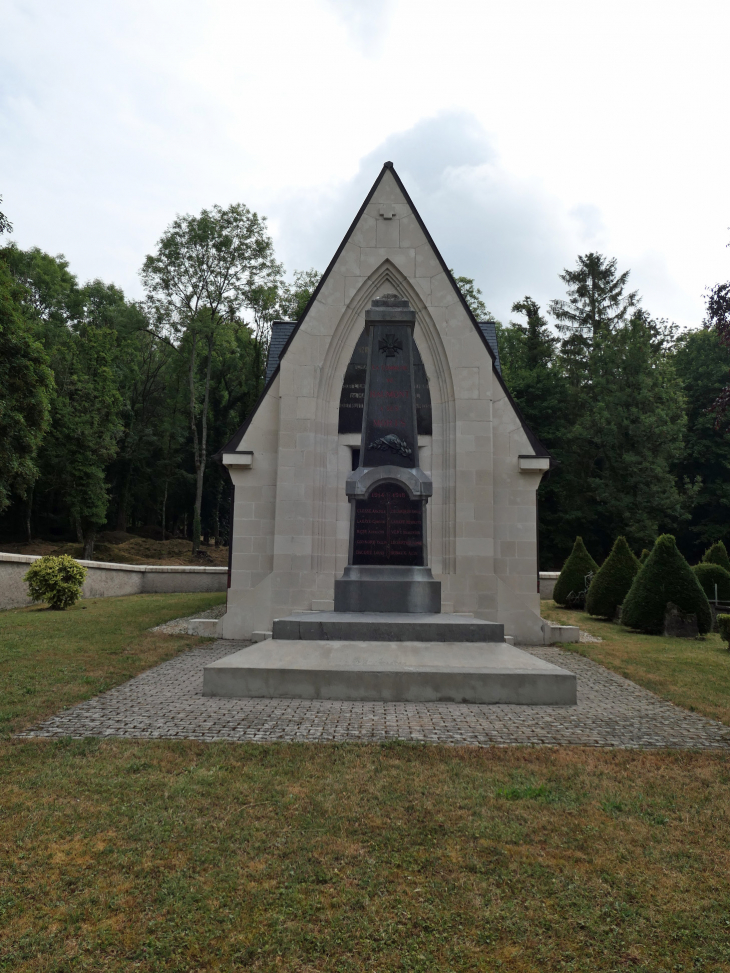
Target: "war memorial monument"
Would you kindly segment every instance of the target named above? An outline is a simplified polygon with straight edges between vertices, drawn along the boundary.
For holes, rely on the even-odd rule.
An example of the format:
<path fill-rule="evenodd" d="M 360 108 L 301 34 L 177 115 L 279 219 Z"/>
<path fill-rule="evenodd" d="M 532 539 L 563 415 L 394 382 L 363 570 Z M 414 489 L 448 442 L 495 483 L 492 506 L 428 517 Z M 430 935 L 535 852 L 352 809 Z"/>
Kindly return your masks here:
<path fill-rule="evenodd" d="M 207 695 L 537 704 L 574 704 L 576 676 L 513 646 L 542 644 L 555 636 L 539 615 L 536 490 L 552 459 L 525 423 L 500 376 L 493 324 L 476 322 L 392 165 L 385 164 L 299 321 L 274 324 L 265 389 L 251 415 L 220 454 L 235 487 L 227 612 L 218 624 L 218 635 L 231 640 L 259 640 L 206 667 L 203 690 Z"/>

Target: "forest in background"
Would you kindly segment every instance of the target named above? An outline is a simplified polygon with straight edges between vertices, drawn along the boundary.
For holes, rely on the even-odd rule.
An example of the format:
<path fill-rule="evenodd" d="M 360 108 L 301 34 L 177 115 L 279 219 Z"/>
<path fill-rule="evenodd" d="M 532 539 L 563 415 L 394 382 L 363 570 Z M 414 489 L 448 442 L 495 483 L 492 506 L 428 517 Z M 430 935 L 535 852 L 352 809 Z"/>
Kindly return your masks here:
<path fill-rule="evenodd" d="M 271 320 L 298 320 L 320 276 L 316 271 L 296 272 L 288 283 L 263 219 L 240 204 L 175 219 L 141 267 L 146 299 L 130 302 L 117 286 L 96 280 L 81 286 L 64 258 L 7 243 L 0 250 L 0 542 L 75 541 L 90 558 L 102 533 L 188 539 L 193 555 L 228 543 L 230 486 L 227 471 L 211 458 L 246 418 L 262 390 Z M 652 317 L 613 260 L 591 252 L 557 276 L 562 293 L 543 311 L 528 295 L 513 304 L 514 322 L 497 323 L 503 379 L 526 419 L 558 463 L 539 488 L 541 569 L 560 568 L 578 533 L 599 562 L 620 533 L 639 551 L 664 531 L 675 534 L 684 553 L 693 561 L 716 539 L 730 543 L 730 431 L 719 403 L 728 384 L 730 354 L 723 327 L 727 284 L 709 294 L 707 321 L 683 334 L 665 320 Z M 464 276 L 455 278 L 478 320 L 492 318 L 474 281 Z M 12 228 L 0 213 L 0 234 Z"/>

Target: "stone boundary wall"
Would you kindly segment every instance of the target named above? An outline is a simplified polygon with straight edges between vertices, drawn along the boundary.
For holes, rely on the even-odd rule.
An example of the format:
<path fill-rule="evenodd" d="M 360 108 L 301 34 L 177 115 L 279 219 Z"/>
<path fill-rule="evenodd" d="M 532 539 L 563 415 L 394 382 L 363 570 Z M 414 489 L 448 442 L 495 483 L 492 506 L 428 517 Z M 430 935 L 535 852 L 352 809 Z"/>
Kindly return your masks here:
<path fill-rule="evenodd" d="M 87 567 L 87 577 L 82 590 L 82 597 L 106 597 L 145 593 L 225 591 L 227 586 L 227 567 L 132 565 L 80 560 L 81 564 Z M 27 593 L 27 587 L 22 579 L 31 564 L 41 556 L 0 553 L 0 610 L 32 604 Z M 540 596 L 542 600 L 551 598 L 559 572 L 540 572 Z"/>
<path fill-rule="evenodd" d="M 540 586 L 540 596 L 541 600 L 547 600 L 552 598 L 554 587 L 560 573 L 556 571 L 554 572 L 539 572 Z"/>
<path fill-rule="evenodd" d="M 171 593 L 225 591 L 227 587 L 227 567 L 132 565 L 81 560 L 78 562 L 87 568 L 87 577 L 82 590 L 82 596 L 87 598 L 120 596 L 143 593 Z M 25 555 L 0 553 L 0 610 L 33 604 L 27 593 L 27 586 L 22 579 L 32 563 L 39 559 L 40 555 Z"/>

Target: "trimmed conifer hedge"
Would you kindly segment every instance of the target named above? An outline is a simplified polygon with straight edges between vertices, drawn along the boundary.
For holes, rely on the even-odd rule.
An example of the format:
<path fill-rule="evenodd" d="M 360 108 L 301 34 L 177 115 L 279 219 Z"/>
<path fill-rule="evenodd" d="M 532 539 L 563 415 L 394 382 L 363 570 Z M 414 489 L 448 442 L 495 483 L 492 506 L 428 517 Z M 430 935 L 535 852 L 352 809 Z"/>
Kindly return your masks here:
<path fill-rule="evenodd" d="M 711 546 L 705 553 L 702 559 L 702 563 L 710 563 L 719 565 L 730 573 L 730 559 L 723 541 L 718 541 Z"/>
<path fill-rule="evenodd" d="M 700 563 L 692 568 L 700 583 L 709 601 L 715 600 L 715 587 L 717 584 L 717 596 L 720 601 L 730 601 L 730 572 L 726 570 L 717 563 Z"/>
<path fill-rule="evenodd" d="M 648 559 L 636 576 L 622 606 L 622 623 L 631 628 L 651 634 L 663 634 L 667 603 L 672 602 L 685 613 L 696 614 L 700 635 L 709 632 L 712 626 L 712 619 L 708 600 L 697 577 L 679 551 L 673 536 L 666 534 L 658 538 Z"/>
<path fill-rule="evenodd" d="M 641 553 L 639 559 L 639 563 L 642 567 L 650 555 L 650 550 L 644 548 Z"/>
<path fill-rule="evenodd" d="M 598 566 L 586 549 L 582 537 L 577 536 L 571 553 L 566 561 L 556 582 L 553 593 L 553 598 L 557 605 L 565 606 L 569 595 L 573 592 L 577 594 L 585 589 L 585 577 L 589 574 L 598 572 Z"/>
<path fill-rule="evenodd" d="M 616 610 L 623 602 L 640 567 L 639 561 L 630 549 L 625 537 L 621 536 L 616 539 L 611 552 L 592 580 L 586 598 L 586 611 L 592 615 L 611 619 L 615 616 Z"/>

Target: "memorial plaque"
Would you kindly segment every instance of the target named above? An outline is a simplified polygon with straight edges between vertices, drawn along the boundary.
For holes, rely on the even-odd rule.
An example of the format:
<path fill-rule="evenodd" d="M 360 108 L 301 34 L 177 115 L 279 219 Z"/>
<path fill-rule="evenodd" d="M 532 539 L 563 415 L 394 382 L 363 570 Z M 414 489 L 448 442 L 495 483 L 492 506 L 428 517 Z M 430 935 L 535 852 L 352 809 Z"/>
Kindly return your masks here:
<path fill-rule="evenodd" d="M 401 485 L 386 482 L 375 487 L 366 500 L 356 501 L 352 563 L 358 565 L 424 566 L 423 521 L 423 501 L 412 500 Z"/>
<path fill-rule="evenodd" d="M 338 429 L 338 433 L 361 433 L 363 417 L 368 351 L 368 339 L 364 329 L 358 340 L 354 351 L 346 370 L 340 397 Z M 416 343 L 412 341 L 413 367 L 416 400 L 417 428 L 418 435 L 432 435 L 432 412 L 429 385 L 424 366 Z"/>

